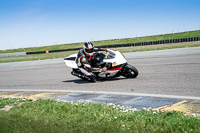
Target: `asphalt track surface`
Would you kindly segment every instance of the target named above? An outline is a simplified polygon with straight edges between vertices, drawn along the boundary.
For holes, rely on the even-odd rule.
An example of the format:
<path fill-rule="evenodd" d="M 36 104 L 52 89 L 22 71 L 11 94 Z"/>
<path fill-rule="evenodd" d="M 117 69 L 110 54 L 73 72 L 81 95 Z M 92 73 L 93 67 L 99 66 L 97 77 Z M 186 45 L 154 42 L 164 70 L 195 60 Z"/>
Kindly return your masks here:
<path fill-rule="evenodd" d="M 100 80 L 95 83 L 91 83 L 87 81 L 82 80 L 75 76 L 71 75 L 71 68 L 66 67 L 62 59 L 58 59 L 39 61 L 31 61 L 11 63 L 0 63 L 0 91 L 15 90 L 29 90 L 36 91 L 47 90 L 54 91 L 58 90 L 69 91 L 84 91 L 117 93 L 136 94 L 138 93 L 143 94 L 172 95 L 175 96 L 183 96 L 200 97 L 200 47 L 195 47 L 193 48 L 185 48 L 166 50 L 152 51 L 142 52 L 128 53 L 124 54 L 129 62 L 127 63 L 134 65 L 139 71 L 139 76 L 134 79 L 129 79 L 122 77 L 103 80 Z"/>

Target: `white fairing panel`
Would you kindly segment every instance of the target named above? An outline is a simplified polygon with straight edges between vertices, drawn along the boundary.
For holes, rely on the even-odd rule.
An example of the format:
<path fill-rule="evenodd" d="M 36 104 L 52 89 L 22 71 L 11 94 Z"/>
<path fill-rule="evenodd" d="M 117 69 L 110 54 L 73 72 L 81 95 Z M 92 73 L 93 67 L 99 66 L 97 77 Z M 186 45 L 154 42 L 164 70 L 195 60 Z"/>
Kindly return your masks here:
<path fill-rule="evenodd" d="M 118 51 L 114 51 L 115 55 L 116 55 L 115 58 L 109 59 L 104 59 L 104 62 L 110 63 L 114 64 L 112 63 L 116 62 L 113 66 L 113 67 L 116 66 L 126 63 L 127 61 L 122 54 Z"/>
<path fill-rule="evenodd" d="M 64 61 L 66 65 L 67 66 L 73 68 L 78 68 L 77 64 L 76 64 L 75 60 L 68 60 L 69 59 L 74 57 L 76 60 L 77 54 L 73 54 L 69 56 L 64 59 Z M 67 59 L 67 60 L 66 60 L 66 59 Z"/>
<path fill-rule="evenodd" d="M 115 59 L 116 57 L 116 62 L 117 64 L 115 65 L 123 64 L 127 62 L 123 55 L 118 51 L 116 51 L 116 55 Z"/>

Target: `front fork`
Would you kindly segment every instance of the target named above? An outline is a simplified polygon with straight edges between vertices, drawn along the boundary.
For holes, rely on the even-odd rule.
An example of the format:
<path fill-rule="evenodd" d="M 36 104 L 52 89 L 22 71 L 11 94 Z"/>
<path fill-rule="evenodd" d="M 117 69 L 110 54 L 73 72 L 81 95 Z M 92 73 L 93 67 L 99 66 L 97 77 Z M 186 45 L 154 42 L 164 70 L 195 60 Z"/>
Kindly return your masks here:
<path fill-rule="evenodd" d="M 129 63 L 125 63 L 123 66 L 123 68 L 121 70 L 121 75 L 124 76 L 126 72 L 126 67 L 128 64 Z"/>

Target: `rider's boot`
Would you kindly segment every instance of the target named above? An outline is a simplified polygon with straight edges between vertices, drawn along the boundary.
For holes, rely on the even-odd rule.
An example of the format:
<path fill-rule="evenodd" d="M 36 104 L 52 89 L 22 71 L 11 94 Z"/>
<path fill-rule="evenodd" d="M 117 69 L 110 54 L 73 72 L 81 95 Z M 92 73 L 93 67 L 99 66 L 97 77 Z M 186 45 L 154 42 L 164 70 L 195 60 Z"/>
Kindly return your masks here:
<path fill-rule="evenodd" d="M 94 75 L 89 75 L 85 78 L 89 79 L 87 80 L 91 82 L 96 82 L 96 76 Z"/>

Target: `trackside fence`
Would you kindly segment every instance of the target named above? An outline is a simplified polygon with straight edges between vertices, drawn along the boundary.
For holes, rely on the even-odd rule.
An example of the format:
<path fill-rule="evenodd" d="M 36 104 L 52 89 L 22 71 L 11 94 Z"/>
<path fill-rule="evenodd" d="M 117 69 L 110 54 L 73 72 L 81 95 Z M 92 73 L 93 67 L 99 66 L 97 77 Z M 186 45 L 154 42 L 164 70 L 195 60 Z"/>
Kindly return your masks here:
<path fill-rule="evenodd" d="M 110 48 L 125 47 L 133 47 L 138 46 L 153 45 L 163 44 L 174 43 L 190 42 L 195 41 L 200 41 L 200 37 L 193 37 L 189 38 L 185 38 L 177 39 L 161 40 L 157 41 L 143 42 L 132 43 L 124 44 L 116 44 L 112 45 L 96 46 L 97 47 L 106 48 Z M 58 52 L 69 51 L 73 51 L 81 49 L 79 48 L 75 48 L 71 49 L 67 49 L 57 50 L 52 50 L 48 51 L 48 52 L 49 53 Z M 26 52 L 26 54 L 39 54 L 46 53 L 47 51 L 41 51 L 37 52 Z"/>

